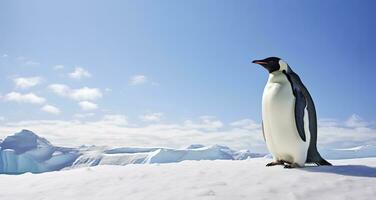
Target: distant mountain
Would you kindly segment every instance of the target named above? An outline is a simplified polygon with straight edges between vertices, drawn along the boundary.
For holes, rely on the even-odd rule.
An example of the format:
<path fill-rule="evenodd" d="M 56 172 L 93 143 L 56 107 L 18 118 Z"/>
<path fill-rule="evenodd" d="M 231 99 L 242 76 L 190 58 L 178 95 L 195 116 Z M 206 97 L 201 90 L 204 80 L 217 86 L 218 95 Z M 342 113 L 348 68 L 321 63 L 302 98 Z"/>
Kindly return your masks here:
<path fill-rule="evenodd" d="M 15 174 L 30 172 L 36 173 L 88 166 L 105 165 L 118 165 L 137 164 L 160 163 L 165 163 L 180 162 L 186 160 L 241 160 L 249 158 L 260 157 L 264 156 L 264 154 L 251 153 L 249 150 L 235 151 L 225 146 L 215 145 L 207 147 L 199 144 L 191 145 L 184 149 L 177 149 L 154 147 L 156 148 L 146 148 L 128 147 L 114 148 L 99 146 L 83 146 L 76 148 L 54 147 L 50 142 L 43 138 L 28 130 L 24 130 L 7 137 L 2 141 L 0 141 L 0 173 Z"/>

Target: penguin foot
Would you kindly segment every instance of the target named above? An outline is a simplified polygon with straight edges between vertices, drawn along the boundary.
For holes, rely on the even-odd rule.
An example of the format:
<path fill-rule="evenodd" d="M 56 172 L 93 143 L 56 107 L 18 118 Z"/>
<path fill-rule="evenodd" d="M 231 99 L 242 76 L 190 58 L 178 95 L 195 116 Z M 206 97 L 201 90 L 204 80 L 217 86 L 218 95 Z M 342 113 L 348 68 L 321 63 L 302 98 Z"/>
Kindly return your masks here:
<path fill-rule="evenodd" d="M 295 163 L 291 163 L 293 164 L 288 164 L 284 165 L 284 168 L 288 169 L 297 168 L 301 168 L 301 166 Z"/>
<path fill-rule="evenodd" d="M 274 161 L 269 163 L 265 166 L 268 167 L 278 165 L 284 165 L 284 161 Z"/>

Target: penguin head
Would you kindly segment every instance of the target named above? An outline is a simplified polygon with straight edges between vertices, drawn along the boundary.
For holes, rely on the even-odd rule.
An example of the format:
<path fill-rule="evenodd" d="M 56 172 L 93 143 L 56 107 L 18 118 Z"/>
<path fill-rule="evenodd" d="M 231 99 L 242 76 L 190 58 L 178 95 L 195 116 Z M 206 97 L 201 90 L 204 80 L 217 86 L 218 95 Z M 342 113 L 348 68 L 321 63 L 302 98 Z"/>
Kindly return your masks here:
<path fill-rule="evenodd" d="M 255 60 L 251 62 L 257 64 L 258 64 L 262 66 L 270 72 L 268 73 L 270 73 L 277 71 L 281 71 L 286 70 L 288 69 L 288 65 L 286 62 L 281 59 L 277 57 L 269 57 L 262 60 Z"/>

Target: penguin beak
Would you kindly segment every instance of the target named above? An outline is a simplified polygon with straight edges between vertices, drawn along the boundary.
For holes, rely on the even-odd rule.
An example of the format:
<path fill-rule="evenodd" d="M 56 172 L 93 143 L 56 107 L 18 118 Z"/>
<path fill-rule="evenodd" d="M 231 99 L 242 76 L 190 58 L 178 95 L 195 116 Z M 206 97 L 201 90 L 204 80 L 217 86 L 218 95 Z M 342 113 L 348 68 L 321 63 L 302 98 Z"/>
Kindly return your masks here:
<path fill-rule="evenodd" d="M 253 60 L 252 63 L 253 63 L 261 65 L 267 65 L 267 62 L 266 62 L 262 60 Z"/>

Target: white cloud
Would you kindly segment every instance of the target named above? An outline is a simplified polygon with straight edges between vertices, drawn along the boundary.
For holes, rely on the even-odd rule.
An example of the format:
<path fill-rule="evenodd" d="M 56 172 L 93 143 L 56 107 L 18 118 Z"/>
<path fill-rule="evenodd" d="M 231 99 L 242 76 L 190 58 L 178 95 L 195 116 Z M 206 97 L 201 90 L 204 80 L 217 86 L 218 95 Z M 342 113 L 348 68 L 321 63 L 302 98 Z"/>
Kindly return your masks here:
<path fill-rule="evenodd" d="M 82 101 L 78 103 L 82 110 L 87 111 L 96 110 L 98 107 L 98 105 L 94 103 L 87 101 Z"/>
<path fill-rule="evenodd" d="M 74 79 L 79 79 L 87 77 L 91 77 L 91 75 L 88 71 L 81 67 L 76 67 L 74 71 L 73 72 L 69 74 L 69 78 L 70 77 Z"/>
<path fill-rule="evenodd" d="M 14 78 L 13 81 L 15 84 L 17 88 L 25 89 L 28 88 L 35 86 L 41 83 L 42 79 L 41 77 L 17 77 L 19 78 Z"/>
<path fill-rule="evenodd" d="M 101 98 L 103 95 L 99 88 L 91 88 L 85 87 L 77 89 L 72 89 L 65 85 L 61 84 L 51 84 L 53 85 L 49 85 L 48 87 L 51 91 L 60 96 L 71 98 L 71 99 L 79 101 L 92 101 Z"/>
<path fill-rule="evenodd" d="M 5 119 L 5 117 L 1 116 L 0 117 L 0 121 L 4 121 Z"/>
<path fill-rule="evenodd" d="M 136 75 L 132 77 L 131 76 L 129 83 L 131 85 L 140 85 L 146 83 L 148 81 L 146 76 L 142 75 Z"/>
<path fill-rule="evenodd" d="M 95 100 L 102 97 L 102 94 L 100 90 L 96 88 L 92 88 L 84 87 L 83 88 L 72 90 L 71 97 L 72 98 L 76 100 Z"/>
<path fill-rule="evenodd" d="M 159 112 L 160 113 L 153 113 L 142 115 L 139 117 L 142 121 L 155 122 L 161 121 L 162 117 L 163 119 L 164 114 Z"/>
<path fill-rule="evenodd" d="M 3 54 L 2 56 L 3 58 L 7 58 L 9 56 L 7 54 Z"/>
<path fill-rule="evenodd" d="M 64 65 L 56 65 L 52 68 L 55 70 L 59 70 L 64 69 Z"/>
<path fill-rule="evenodd" d="M 191 144 L 198 144 L 209 145 L 220 144 L 227 145 L 235 149 L 251 149 L 254 151 L 265 151 L 265 145 L 263 141 L 261 132 L 256 131 L 240 130 L 235 131 L 231 129 L 224 131 L 206 131 L 202 129 L 191 128 L 187 127 L 183 124 L 154 124 L 142 127 L 129 126 L 127 119 L 124 115 L 106 115 L 100 120 L 88 122 L 84 122 L 77 120 L 72 121 L 50 120 L 28 121 L 22 121 L 14 123 L 8 122 L 4 125 L 0 126 L 0 139 L 21 129 L 29 129 L 46 138 L 56 145 L 73 146 L 85 144 L 116 146 L 157 146 L 178 148 L 185 147 Z"/>
<path fill-rule="evenodd" d="M 71 91 L 71 90 L 67 85 L 61 84 L 52 84 L 48 86 L 49 89 L 56 94 L 60 96 L 69 96 L 69 95 Z"/>
<path fill-rule="evenodd" d="M 117 146 L 159 146 L 177 148 L 185 147 L 191 144 L 199 144 L 208 145 L 219 144 L 226 145 L 234 149 L 249 149 L 254 152 L 267 152 L 263 138 L 261 128 L 250 129 L 240 128 L 238 127 L 248 127 L 250 121 L 246 120 L 240 120 L 236 123 L 224 124 L 217 119 L 209 116 L 203 117 L 197 123 L 191 122 L 193 124 L 179 123 L 168 124 L 164 123 L 155 123 L 142 127 L 130 126 L 125 115 L 106 115 L 102 119 L 94 121 L 85 121 L 75 120 L 71 121 L 51 120 L 20 121 L 18 122 L 3 122 L 0 128 L 0 138 L 3 138 L 22 129 L 29 129 L 46 138 L 57 145 L 72 146 L 86 144 Z M 338 125 L 330 126 L 319 126 L 318 135 L 318 147 L 328 149 L 336 149 L 352 147 L 363 145 L 376 145 L 376 129 L 370 127 L 356 128 L 352 128 L 345 126 L 345 122 L 338 122 Z M 202 128 L 206 126 L 211 127 L 221 127 L 217 130 Z"/>
<path fill-rule="evenodd" d="M 46 100 L 42 97 L 40 97 L 36 95 L 33 93 L 22 94 L 17 92 L 10 92 L 4 96 L 4 100 L 7 101 L 12 101 L 20 103 L 24 103 L 39 104 L 43 104 Z"/>
<path fill-rule="evenodd" d="M 60 109 L 57 108 L 57 107 L 50 105 L 45 105 L 40 109 L 43 111 L 48 113 L 57 115 L 60 114 Z"/>

